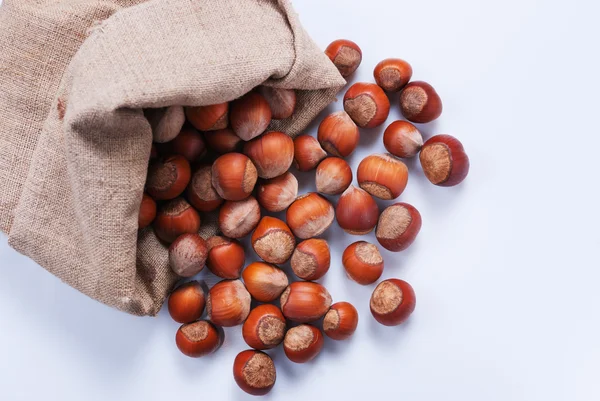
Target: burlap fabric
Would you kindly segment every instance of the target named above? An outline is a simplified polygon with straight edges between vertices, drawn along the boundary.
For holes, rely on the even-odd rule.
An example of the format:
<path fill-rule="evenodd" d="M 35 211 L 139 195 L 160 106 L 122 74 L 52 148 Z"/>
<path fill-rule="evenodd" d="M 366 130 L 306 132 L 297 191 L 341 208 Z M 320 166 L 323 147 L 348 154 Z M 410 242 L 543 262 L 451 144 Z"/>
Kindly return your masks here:
<path fill-rule="evenodd" d="M 8 234 L 10 245 L 83 293 L 113 307 L 137 315 L 156 315 L 176 279 L 168 266 L 167 250 L 149 228 L 138 234 L 137 217 L 144 186 L 152 136 L 142 109 L 172 105 L 207 105 L 235 99 L 260 84 L 299 89 L 299 107 L 291 119 L 273 123 L 272 128 L 294 135 L 300 131 L 331 101 L 344 82 L 338 72 L 301 27 L 289 1 L 231 0 L 38 0 L 5 0 L 0 9 L 0 229 Z"/>

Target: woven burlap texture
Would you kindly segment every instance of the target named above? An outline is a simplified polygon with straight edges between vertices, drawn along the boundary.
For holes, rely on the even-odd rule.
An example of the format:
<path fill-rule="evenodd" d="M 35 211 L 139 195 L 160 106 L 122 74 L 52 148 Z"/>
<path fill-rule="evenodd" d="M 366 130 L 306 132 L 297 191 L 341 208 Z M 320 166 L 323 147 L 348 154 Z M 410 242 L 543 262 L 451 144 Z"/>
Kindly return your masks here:
<path fill-rule="evenodd" d="M 106 304 L 135 315 L 156 315 L 177 278 L 169 269 L 167 248 L 159 242 L 150 228 L 138 233 L 137 222 L 153 135 L 141 109 L 174 105 L 206 105 L 233 100 L 261 84 L 299 90 L 298 107 L 292 119 L 274 122 L 270 128 L 296 135 L 332 100 L 345 81 L 303 29 L 288 0 L 154 0 L 150 1 L 108 0 L 6 0 L 0 9 L 0 216 L 0 229 L 8 234 L 10 245 L 83 293 Z M 211 226 L 206 226 L 203 234 L 210 234 Z"/>

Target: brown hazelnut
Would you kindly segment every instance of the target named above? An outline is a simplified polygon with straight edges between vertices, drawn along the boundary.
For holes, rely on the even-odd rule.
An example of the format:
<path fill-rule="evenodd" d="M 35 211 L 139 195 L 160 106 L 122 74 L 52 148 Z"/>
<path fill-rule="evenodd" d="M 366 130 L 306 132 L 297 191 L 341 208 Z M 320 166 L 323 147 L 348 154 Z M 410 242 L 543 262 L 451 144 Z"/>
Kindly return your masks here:
<path fill-rule="evenodd" d="M 182 198 L 176 198 L 161 206 L 153 225 L 157 237 L 166 242 L 171 243 L 177 239 L 181 235 L 187 233 L 197 233 L 201 225 L 200 215 Z"/>
<path fill-rule="evenodd" d="M 315 181 L 317 190 L 320 193 L 330 195 L 338 195 L 345 191 L 351 184 L 353 176 L 352 171 L 347 162 L 340 158 L 336 157 L 328 157 L 319 164 L 316 171 L 316 177 Z"/>
<path fill-rule="evenodd" d="M 315 358 L 320 352 L 324 343 L 324 339 L 320 330 L 312 325 L 303 324 L 298 326 L 290 328 L 287 332 L 283 343 L 284 351 L 289 360 L 296 363 L 305 363 Z"/>
<path fill-rule="evenodd" d="M 247 198 L 253 190 L 257 180 L 257 171 L 251 160 L 245 155 L 238 153 L 228 153 L 217 158 L 213 164 L 212 169 L 212 185 L 217 192 L 224 200 L 237 201 Z"/>
<path fill-rule="evenodd" d="M 381 199 L 387 200 L 396 199 L 405 190 L 408 180 L 408 168 L 403 162 L 388 154 L 374 154 L 363 159 L 359 165 L 357 172 L 357 180 L 360 187 L 372 195 Z"/>
<path fill-rule="evenodd" d="M 271 357 L 262 351 L 251 350 L 247 350 L 238 354 L 234 362 L 233 373 L 235 381 L 242 390 L 249 394 L 259 396 L 267 394 L 274 386 L 276 379 L 276 371 L 275 366 Z"/>
<path fill-rule="evenodd" d="M 156 161 L 150 164 L 148 174 L 146 185 L 146 190 L 149 195 L 156 200 L 166 200 L 173 199 L 182 194 L 189 182 L 191 177 L 191 169 L 188 161 L 183 156 L 177 155 L 172 155 L 163 160 Z"/>
<path fill-rule="evenodd" d="M 279 308 L 274 305 L 268 304 L 262 304 L 251 310 L 249 315 L 242 327 L 242 334 L 245 341 L 250 347 L 258 350 L 262 350 L 274 348 L 283 341 L 286 331 L 286 322 L 284 317 Z"/>
<path fill-rule="evenodd" d="M 299 197 L 291 204 L 286 213 L 286 220 L 288 225 L 294 234 L 301 239 L 305 239 L 321 235 L 325 230 L 331 226 L 335 217 L 334 208 L 328 200 L 316 193 L 309 193 Z"/>
<path fill-rule="evenodd" d="M 381 245 L 389 251 L 398 252 L 407 249 L 414 241 L 420 230 L 422 222 L 420 214 L 416 208 L 406 203 L 396 203 L 386 208 L 380 215 L 377 227 L 376 234 L 377 239 Z"/>
<path fill-rule="evenodd" d="M 362 60 L 362 52 L 357 44 L 349 40 L 341 39 L 333 41 L 326 49 L 325 53 L 338 69 L 341 75 L 345 78 L 353 74 L 360 64 Z"/>
<path fill-rule="evenodd" d="M 395 326 L 401 324 L 411 315 L 415 308 L 416 304 L 415 292 L 411 286 L 407 282 L 397 279 L 389 279 L 379 283 L 373 292 L 370 302 L 370 307 L 372 314 L 377 321 L 383 325 L 390 326 Z"/>
<path fill-rule="evenodd" d="M 226 236 L 232 238 L 241 238 L 247 235 L 255 229 L 259 222 L 261 217 L 260 206 L 254 197 L 250 196 L 240 201 L 228 201 L 224 203 L 219 212 L 218 225 L 221 232 Z"/>
<path fill-rule="evenodd" d="M 168 147 L 171 153 L 180 155 L 184 157 L 191 163 L 197 162 L 206 155 L 206 146 L 202 134 L 190 127 L 184 127 L 175 139 L 168 143 Z"/>
<path fill-rule="evenodd" d="M 295 244 L 295 238 L 292 232 L 285 222 L 274 217 L 264 216 L 260 221 L 252 235 L 251 240 L 252 246 L 258 256 L 266 262 L 276 264 L 283 264 L 290 258 L 294 250 Z"/>
<path fill-rule="evenodd" d="M 370 232 L 375 228 L 379 214 L 379 209 L 375 201 L 371 195 L 365 191 L 351 185 L 340 197 L 335 212 L 337 221 L 340 227 L 349 234 L 358 235 L 364 235 Z"/>
<path fill-rule="evenodd" d="M 259 177 L 267 179 L 276 177 L 285 173 L 290 167 L 293 161 L 294 153 L 294 147 L 293 140 L 287 135 L 278 131 L 270 131 L 248 142 L 244 146 L 244 154 L 248 156 L 256 168 Z"/>
<path fill-rule="evenodd" d="M 292 89 L 277 88 L 264 86 L 260 86 L 259 91 L 268 102 L 271 110 L 273 119 L 287 119 L 293 115 L 296 105 L 296 92 Z"/>
<path fill-rule="evenodd" d="M 162 108 L 150 109 L 145 109 L 145 115 L 151 126 L 153 137 L 153 141 L 157 143 L 165 143 L 170 141 L 177 137 L 181 130 L 185 122 L 185 114 L 182 106 L 171 106 Z"/>
<path fill-rule="evenodd" d="M 223 342 L 224 336 L 222 329 L 216 327 L 208 321 L 197 321 L 195 322 L 182 325 L 178 330 L 176 334 L 176 344 L 180 351 L 185 355 L 191 357 L 201 357 L 214 352 L 219 349 Z"/>
<path fill-rule="evenodd" d="M 407 62 L 401 59 L 394 58 L 390 58 L 382 61 L 377 64 L 374 70 L 374 78 L 379 86 L 386 91 L 391 92 L 397 92 L 407 85 L 411 78 L 413 73 L 411 65 Z"/>
<path fill-rule="evenodd" d="M 258 136 L 264 132 L 271 122 L 272 114 L 269 104 L 265 98 L 260 94 L 256 92 L 251 92 L 234 101 L 231 106 L 230 119 L 231 127 L 236 134 L 244 141 L 248 141 Z"/>
<path fill-rule="evenodd" d="M 289 284 L 288 278 L 284 271 L 271 264 L 260 262 L 254 262 L 247 266 L 242 273 L 242 277 L 247 288 L 253 298 L 260 302 L 271 302 L 278 298 L 283 292 Z"/>
<path fill-rule="evenodd" d="M 382 124 L 387 118 L 389 114 L 390 105 L 388 97 L 380 87 L 376 84 L 359 82 L 354 84 L 349 88 L 344 97 L 344 109 L 355 123 L 360 127 L 365 128 L 373 128 Z"/>
<path fill-rule="evenodd" d="M 281 212 L 288 208 L 295 199 L 296 199 L 298 191 L 298 182 L 295 176 L 291 172 L 286 172 L 280 176 L 268 180 L 264 180 L 258 184 L 257 199 L 260 205 L 268 211 L 271 212 Z"/>
<path fill-rule="evenodd" d="M 391 123 L 386 129 L 384 133 L 383 140 L 386 150 L 395 156 L 403 158 L 412 158 L 420 151 L 423 145 L 423 137 L 417 128 L 412 124 L 406 121 L 400 120 Z"/>
<path fill-rule="evenodd" d="M 192 277 L 201 271 L 205 265 L 208 251 L 205 240 L 197 234 L 193 234 L 187 233 L 180 236 L 172 243 L 169 249 L 169 260 L 172 270 L 178 275 L 182 277 Z"/>
<path fill-rule="evenodd" d="M 220 154 L 222 154 L 241 151 L 243 143 L 242 139 L 237 136 L 230 127 L 220 130 L 204 132 L 204 138 L 209 148 Z"/>
<path fill-rule="evenodd" d="M 226 279 L 235 279 L 239 278 L 245 261 L 245 252 L 243 246 L 235 240 L 220 236 L 213 236 L 208 239 L 207 244 L 208 250 L 207 265 L 211 272 L 217 276 Z"/>
<path fill-rule="evenodd" d="M 291 260 L 291 267 L 296 276 L 302 279 L 311 281 L 319 279 L 325 275 L 329 269 L 330 265 L 330 250 L 327 241 L 323 239 L 311 238 L 300 243 L 293 252 Z"/>
<path fill-rule="evenodd" d="M 218 326 L 229 327 L 240 325 L 245 321 L 250 311 L 251 297 L 244 285 L 240 280 L 223 280 L 212 287 L 209 292 L 206 302 L 206 307 L 208 319 Z"/>
<path fill-rule="evenodd" d="M 379 251 L 376 246 L 365 241 L 359 241 L 352 244 L 345 249 L 342 257 L 342 261 L 347 274 L 352 280 L 362 285 L 366 285 L 374 283 L 381 277 L 384 267 L 384 261 Z"/>
<path fill-rule="evenodd" d="M 309 171 L 315 168 L 327 155 L 315 137 L 308 135 L 299 135 L 294 140 L 294 164 L 297 169 L 304 172 Z"/>
<path fill-rule="evenodd" d="M 195 128 L 201 131 L 212 131 L 226 128 L 228 125 L 229 104 L 227 102 L 218 104 L 205 106 L 191 107 L 187 107 L 185 111 L 186 117 Z"/>
<path fill-rule="evenodd" d="M 402 91 L 400 98 L 400 108 L 403 116 L 409 121 L 417 123 L 428 123 L 436 119 L 441 115 L 443 107 L 440 97 L 432 86 L 425 82 L 419 81 L 409 83 Z"/>
<path fill-rule="evenodd" d="M 281 309 L 284 315 L 287 319 L 301 323 L 311 322 L 320 319 L 329 309 L 331 305 L 331 296 L 325 287 L 318 283 L 306 281 L 292 282 L 282 293 L 280 299 Z"/>
<path fill-rule="evenodd" d="M 205 296 L 204 291 L 200 283 L 196 281 L 192 281 L 181 285 L 170 294 L 168 302 L 168 311 L 173 320 L 179 323 L 190 323 L 200 318 L 204 310 L 205 304 Z"/>
<path fill-rule="evenodd" d="M 155 201 L 148 195 L 144 193 L 140 206 L 140 210 L 138 218 L 138 228 L 142 229 L 150 225 L 154 220 L 156 216 L 157 212 L 157 206 Z"/>
<path fill-rule="evenodd" d="M 339 111 L 331 114 L 324 118 L 320 124 L 318 130 L 318 140 L 323 148 L 329 153 L 335 156 L 342 157 L 346 157 L 353 153 L 358 144 L 359 138 L 359 128 L 345 111 Z"/>
<path fill-rule="evenodd" d="M 355 307 L 351 304 L 347 302 L 339 302 L 332 305 L 330 309 L 325 316 L 323 322 L 323 332 L 329 337 L 335 340 L 345 340 L 352 336 L 356 329 L 358 324 L 358 313 Z"/>
<path fill-rule="evenodd" d="M 216 210 L 224 201 L 219 195 L 212 185 L 212 166 L 202 166 L 194 173 L 188 186 L 186 194 L 189 201 L 198 211 L 208 212 Z"/>
<path fill-rule="evenodd" d="M 420 157 L 420 161 L 424 172 L 429 181 L 436 185 L 448 187 L 457 185 L 463 181 L 468 174 L 470 165 L 469 159 L 460 141 L 449 135 L 438 135 L 431 138 L 426 142 L 421 150 Z"/>

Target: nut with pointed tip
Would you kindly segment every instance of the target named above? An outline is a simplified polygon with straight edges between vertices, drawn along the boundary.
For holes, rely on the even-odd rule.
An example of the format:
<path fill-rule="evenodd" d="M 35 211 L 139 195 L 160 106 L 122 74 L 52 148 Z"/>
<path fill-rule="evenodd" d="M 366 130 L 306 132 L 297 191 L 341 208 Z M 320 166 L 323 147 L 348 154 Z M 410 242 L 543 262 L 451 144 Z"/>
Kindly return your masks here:
<path fill-rule="evenodd" d="M 374 77 L 378 85 L 387 92 L 397 92 L 407 85 L 411 78 L 413 73 L 411 65 L 407 62 L 401 59 L 395 58 L 391 58 L 380 61 L 376 66 L 374 70 Z"/>
<path fill-rule="evenodd" d="M 279 219 L 265 215 L 260 221 L 251 238 L 251 244 L 257 255 L 266 262 L 276 264 L 283 264 L 290 258 L 294 250 L 296 244 L 294 235 L 286 223 Z"/>
<path fill-rule="evenodd" d="M 346 157 L 353 153 L 358 144 L 360 134 L 358 127 L 345 111 L 339 111 L 331 114 L 324 118 L 318 128 L 318 133 L 317 137 L 319 142 L 324 150 L 333 155 L 339 157 Z"/>
<path fill-rule="evenodd" d="M 352 336 L 356 329 L 358 324 L 358 313 L 355 307 L 351 304 L 347 302 L 338 302 L 333 304 L 325 316 L 323 322 L 323 332 L 329 337 L 335 340 L 345 340 Z"/>
<path fill-rule="evenodd" d="M 204 138 L 209 148 L 213 150 L 218 154 L 222 154 L 241 151 L 243 143 L 242 139 L 235 134 L 231 128 L 225 128 L 214 131 L 209 131 L 204 133 Z"/>
<path fill-rule="evenodd" d="M 415 292 L 408 282 L 397 279 L 389 279 L 379 283 L 373 292 L 370 301 L 370 306 L 371 312 L 374 317 L 380 324 L 388 326 L 395 326 L 405 322 L 415 309 L 416 303 Z"/>
<path fill-rule="evenodd" d="M 290 320 L 301 323 L 305 323 L 317 320 L 324 316 L 331 306 L 331 296 L 325 287 L 318 283 L 305 281 L 295 282 L 290 284 L 281 295 L 280 299 L 281 309 L 285 317 Z"/>
<path fill-rule="evenodd" d="M 208 212 L 216 210 L 224 201 L 214 188 L 212 185 L 212 166 L 202 166 L 194 173 L 188 186 L 186 192 L 187 198 L 192 205 L 199 211 Z"/>
<path fill-rule="evenodd" d="M 254 262 L 247 266 L 242 273 L 242 277 L 247 288 L 253 298 L 260 302 L 270 302 L 276 300 L 283 292 L 287 287 L 289 283 L 288 278 L 284 271 L 271 264 L 260 262 Z"/>
<path fill-rule="evenodd" d="M 242 328 L 242 334 L 245 341 L 250 347 L 258 350 L 273 349 L 283 341 L 286 331 L 286 322 L 284 317 L 280 310 L 277 306 L 269 304 L 263 304 L 252 309 Z"/>
<path fill-rule="evenodd" d="M 157 212 L 157 206 L 155 201 L 148 195 L 144 193 L 140 206 L 140 209 L 138 219 L 138 229 L 142 229 L 150 225 L 154 220 L 156 216 Z"/>
<path fill-rule="evenodd" d="M 340 158 L 336 157 L 328 157 L 319 164 L 317 168 L 315 181 L 317 190 L 320 193 L 330 195 L 337 195 L 342 193 L 350 186 L 353 177 L 351 169 L 347 162 Z"/>
<path fill-rule="evenodd" d="M 334 64 L 344 79 L 352 74 L 353 74 L 360 64 L 362 60 L 362 52 L 358 45 L 350 40 L 341 39 L 333 41 L 326 49 L 325 53 Z"/>
<path fill-rule="evenodd" d="M 169 261 L 171 269 L 178 275 L 182 277 L 192 277 L 201 271 L 204 267 L 206 262 L 208 250 L 204 239 L 200 235 L 188 233 L 180 236 L 173 242 L 169 248 Z"/>
<path fill-rule="evenodd" d="M 227 327 L 232 327 L 242 324 L 246 319 L 250 311 L 251 297 L 243 283 L 239 280 L 223 280 L 216 284 L 210 289 L 206 302 L 206 308 L 208 319 L 218 326 Z"/>
<path fill-rule="evenodd" d="M 212 169 L 212 185 L 217 192 L 224 200 L 237 201 L 247 198 L 252 193 L 258 177 L 256 168 L 250 159 L 245 155 L 238 153 L 228 153 L 217 158 L 213 164 Z"/>
<path fill-rule="evenodd" d="M 316 193 L 309 193 L 299 197 L 291 204 L 286 213 L 286 220 L 289 227 L 296 236 L 302 239 L 306 239 L 320 235 L 331 226 L 335 217 L 334 208 L 328 200 Z"/>
<path fill-rule="evenodd" d="M 300 171 L 306 172 L 315 168 L 327 155 L 325 151 L 321 146 L 318 140 L 314 137 L 310 135 L 299 135 L 294 140 L 294 163 L 296 168 Z"/>
<path fill-rule="evenodd" d="M 335 212 L 337 221 L 340 227 L 349 234 L 356 235 L 364 235 L 370 232 L 375 228 L 379 214 L 379 209 L 373 197 L 367 192 L 360 188 L 357 188 L 351 185 L 340 197 Z"/>
<path fill-rule="evenodd" d="M 324 337 L 319 329 L 311 325 L 301 324 L 301 325 L 291 328 L 287 331 L 283 344 L 284 351 L 289 360 L 296 363 L 305 363 L 315 358 L 320 352 L 324 343 Z"/>
<path fill-rule="evenodd" d="M 153 224 L 154 230 L 157 237 L 166 242 L 171 243 L 177 239 L 181 235 L 187 233 L 197 233 L 201 225 L 201 220 L 197 211 L 191 207 L 189 203 L 182 198 L 176 198 L 161 206 L 159 210 L 156 218 Z"/>
<path fill-rule="evenodd" d="M 230 117 L 231 127 L 237 136 L 243 140 L 248 141 L 258 136 L 264 132 L 271 122 L 272 114 L 269 104 L 265 98 L 260 94 L 256 92 L 251 92 L 234 101 L 231 106 Z"/>
<path fill-rule="evenodd" d="M 267 180 L 261 181 L 258 186 L 257 193 L 257 199 L 260 205 L 268 211 L 271 212 L 281 212 L 288 208 L 295 199 L 296 199 L 298 191 L 298 182 L 295 176 L 291 172 L 286 172 L 280 176 Z"/>
<path fill-rule="evenodd" d="M 168 311 L 173 320 L 179 323 L 190 323 L 200 318 L 204 310 L 205 304 L 205 296 L 204 291 L 201 285 L 198 281 L 192 281 L 183 284 L 175 289 L 169 296 L 168 305 Z"/>
<path fill-rule="evenodd" d="M 166 143 L 178 136 L 185 122 L 185 114 L 182 106 L 171 106 L 167 107 L 154 109 L 146 109 L 144 113 L 151 126 L 153 137 L 153 141 L 157 143 Z"/>
<path fill-rule="evenodd" d="M 302 279 L 310 281 L 317 280 L 324 276 L 330 268 L 330 249 L 327 241 L 323 239 L 312 238 L 299 243 L 291 257 L 291 267 L 296 276 Z"/>
<path fill-rule="evenodd" d="M 373 128 L 382 124 L 387 118 L 389 114 L 390 105 L 388 97 L 382 89 L 377 84 L 359 82 L 354 84 L 349 88 L 344 97 L 344 109 L 355 123 L 360 127 L 365 128 Z"/>
<path fill-rule="evenodd" d="M 178 330 L 176 334 L 176 344 L 179 349 L 184 355 L 195 358 L 204 356 L 214 352 L 219 349 L 223 342 L 224 334 L 222 329 L 214 326 L 213 324 L 207 321 L 198 321 L 182 325 Z"/>
<path fill-rule="evenodd" d="M 208 252 L 207 261 L 207 266 L 212 273 L 219 277 L 226 279 L 236 279 L 240 277 L 245 261 L 245 252 L 243 247 L 238 241 L 220 236 L 212 236 L 207 241 Z"/>
<path fill-rule="evenodd" d="M 396 203 L 386 208 L 380 215 L 376 231 L 376 237 L 379 243 L 386 249 L 390 251 L 397 252 L 407 249 L 414 241 L 420 230 L 422 223 L 421 215 L 416 208 L 409 204 L 405 203 Z"/>
<path fill-rule="evenodd" d="M 420 132 L 414 125 L 407 121 L 399 120 L 391 123 L 384 132 L 383 141 L 386 150 L 395 156 L 403 158 L 412 158 L 420 151 L 423 145 L 423 138 Z"/>
<path fill-rule="evenodd" d="M 402 91 L 400 98 L 400 108 L 403 116 L 408 120 L 415 123 L 428 123 L 438 118 L 442 113 L 443 106 L 440 97 L 432 86 L 426 82 L 418 81 L 409 83 Z"/>
<path fill-rule="evenodd" d="M 354 281 L 362 285 L 368 285 L 377 281 L 382 275 L 384 267 L 384 261 L 379 251 L 376 246 L 365 241 L 358 241 L 348 246 L 345 250 L 342 257 L 342 262 L 348 276 Z"/>
<path fill-rule="evenodd" d="M 262 94 L 269 104 L 272 114 L 272 119 L 287 119 L 293 115 L 296 105 L 296 93 L 294 89 L 275 88 L 273 87 L 261 86 L 258 91 Z"/>
<path fill-rule="evenodd" d="M 223 103 L 205 106 L 191 107 L 187 107 L 185 111 L 186 117 L 195 128 L 201 131 L 212 131 L 226 128 L 228 125 L 229 103 Z"/>
<path fill-rule="evenodd" d="M 251 395 L 260 396 L 267 394 L 274 386 L 276 379 L 276 370 L 275 365 L 271 357 L 262 351 L 250 350 L 246 350 L 238 354 L 235 359 L 233 369 L 233 373 L 235 381 L 242 390 Z"/>
<path fill-rule="evenodd" d="M 240 238 L 244 237 L 254 230 L 260 221 L 261 216 L 260 207 L 257 201 L 254 197 L 250 196 L 245 199 L 238 201 L 226 201 L 221 208 L 219 212 L 218 225 L 221 232 L 226 236 L 232 238 Z"/>
<path fill-rule="evenodd" d="M 396 199 L 405 190 L 408 180 L 408 168 L 403 162 L 388 154 L 374 154 L 363 159 L 359 165 L 357 172 L 357 180 L 360 187 L 372 195 L 381 199 L 387 200 Z"/>
<path fill-rule="evenodd" d="M 248 156 L 256 168 L 259 177 L 267 179 L 279 176 L 285 173 L 290 167 L 293 161 L 294 153 L 294 144 L 292 139 L 287 135 L 282 132 L 276 131 L 270 131 L 246 143 L 244 147 L 244 154 Z"/>
<path fill-rule="evenodd" d="M 421 150 L 420 157 L 420 161 L 424 172 L 429 181 L 436 185 L 448 187 L 458 185 L 465 179 L 468 174 L 470 165 L 469 159 L 460 141 L 449 135 L 438 135 L 431 138 L 426 142 Z"/>
<path fill-rule="evenodd" d="M 168 200 L 173 199 L 182 194 L 189 182 L 191 177 L 191 170 L 189 162 L 182 155 L 172 155 L 163 160 L 158 160 L 150 164 L 146 184 L 146 191 L 154 200 Z"/>

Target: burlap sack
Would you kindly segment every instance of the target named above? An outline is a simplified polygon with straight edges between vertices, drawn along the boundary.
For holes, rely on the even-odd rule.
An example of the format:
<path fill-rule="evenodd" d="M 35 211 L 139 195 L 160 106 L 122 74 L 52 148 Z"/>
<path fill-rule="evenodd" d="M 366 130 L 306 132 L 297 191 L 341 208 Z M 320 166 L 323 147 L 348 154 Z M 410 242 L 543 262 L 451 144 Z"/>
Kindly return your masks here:
<path fill-rule="evenodd" d="M 299 106 L 292 119 L 273 123 L 272 128 L 296 135 L 331 101 L 344 82 L 338 72 L 302 28 L 288 0 L 87 0 L 6 0 L 0 9 L 0 228 L 9 235 L 9 244 L 82 292 L 110 306 L 137 315 L 156 315 L 176 278 L 169 269 L 166 248 L 158 242 L 150 228 L 138 234 L 137 216 L 144 186 L 152 136 L 142 109 L 172 105 L 207 105 L 235 99 L 260 84 L 299 89 Z"/>

